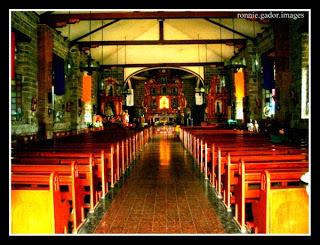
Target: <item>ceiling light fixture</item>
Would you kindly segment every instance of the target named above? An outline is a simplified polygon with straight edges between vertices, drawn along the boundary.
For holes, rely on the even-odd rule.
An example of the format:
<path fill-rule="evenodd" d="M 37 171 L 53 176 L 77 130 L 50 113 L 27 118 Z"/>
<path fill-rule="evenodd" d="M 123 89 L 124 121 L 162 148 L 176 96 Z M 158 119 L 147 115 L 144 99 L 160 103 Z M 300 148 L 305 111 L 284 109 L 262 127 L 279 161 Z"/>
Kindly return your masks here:
<path fill-rule="evenodd" d="M 246 67 L 246 63 L 244 57 L 242 60 L 241 57 L 236 57 L 236 53 L 235 46 L 236 45 L 234 40 L 235 40 L 235 32 L 234 18 L 232 19 L 233 29 L 233 57 L 232 57 L 226 62 L 225 63 L 225 67 L 232 70 L 233 72 L 237 72 L 239 69 L 244 68 Z"/>

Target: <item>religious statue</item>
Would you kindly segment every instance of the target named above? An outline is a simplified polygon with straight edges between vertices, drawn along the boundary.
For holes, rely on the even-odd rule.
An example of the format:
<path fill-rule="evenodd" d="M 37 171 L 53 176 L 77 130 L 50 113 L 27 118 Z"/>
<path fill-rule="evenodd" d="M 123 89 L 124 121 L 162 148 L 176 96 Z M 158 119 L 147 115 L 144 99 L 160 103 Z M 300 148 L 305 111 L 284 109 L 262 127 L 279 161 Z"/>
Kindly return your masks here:
<path fill-rule="evenodd" d="M 248 124 L 247 122 L 247 128 L 249 132 L 253 132 L 254 130 L 254 126 L 252 122 L 252 120 L 251 118 Z"/>
<path fill-rule="evenodd" d="M 254 122 L 253 129 L 253 131 L 257 133 L 259 132 L 259 125 L 256 119 Z"/>
<path fill-rule="evenodd" d="M 108 117 L 112 117 L 114 114 L 112 109 L 110 105 L 111 104 L 108 104 L 106 109 L 105 112 L 106 116 Z"/>

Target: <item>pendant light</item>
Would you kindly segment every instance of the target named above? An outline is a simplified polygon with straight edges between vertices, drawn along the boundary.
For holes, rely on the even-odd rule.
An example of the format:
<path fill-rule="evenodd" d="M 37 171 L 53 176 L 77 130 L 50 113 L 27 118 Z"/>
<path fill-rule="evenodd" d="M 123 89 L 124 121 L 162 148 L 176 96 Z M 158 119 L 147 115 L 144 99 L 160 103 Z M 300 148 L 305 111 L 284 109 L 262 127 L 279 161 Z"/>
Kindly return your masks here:
<path fill-rule="evenodd" d="M 89 39 L 89 53 L 87 59 L 87 74 L 91 76 L 92 74 L 92 65 L 93 67 L 92 62 L 93 62 L 91 54 L 91 10 L 90 12 L 89 28 L 89 34 L 90 32 Z"/>

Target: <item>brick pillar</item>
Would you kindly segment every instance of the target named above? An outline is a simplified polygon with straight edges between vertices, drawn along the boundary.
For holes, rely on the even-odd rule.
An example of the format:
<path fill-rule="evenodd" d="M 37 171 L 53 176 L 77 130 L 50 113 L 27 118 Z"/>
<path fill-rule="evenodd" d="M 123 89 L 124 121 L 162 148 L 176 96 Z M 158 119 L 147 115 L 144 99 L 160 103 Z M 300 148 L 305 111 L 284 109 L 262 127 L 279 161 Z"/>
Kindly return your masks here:
<path fill-rule="evenodd" d="M 292 75 L 289 69 L 290 44 L 289 41 L 289 26 L 288 21 L 284 20 L 285 21 L 279 21 L 274 27 L 275 51 L 275 64 L 276 68 L 275 85 L 278 90 L 280 94 L 279 99 L 279 106 L 276 106 L 275 118 L 279 121 L 288 124 L 290 120 L 289 111 L 288 104 L 289 106 L 289 100 L 290 96 L 289 95 L 290 87 L 292 80 Z"/>
<path fill-rule="evenodd" d="M 52 110 L 52 103 L 49 104 L 48 95 L 51 91 L 52 87 L 52 73 L 53 41 L 53 37 L 52 32 L 48 26 L 42 24 L 38 26 L 38 81 L 38 101 L 39 99 L 38 107 L 39 137 L 42 139 L 48 139 L 52 138 L 53 128 L 53 112 L 51 109 L 51 114 L 48 113 L 50 107 Z"/>

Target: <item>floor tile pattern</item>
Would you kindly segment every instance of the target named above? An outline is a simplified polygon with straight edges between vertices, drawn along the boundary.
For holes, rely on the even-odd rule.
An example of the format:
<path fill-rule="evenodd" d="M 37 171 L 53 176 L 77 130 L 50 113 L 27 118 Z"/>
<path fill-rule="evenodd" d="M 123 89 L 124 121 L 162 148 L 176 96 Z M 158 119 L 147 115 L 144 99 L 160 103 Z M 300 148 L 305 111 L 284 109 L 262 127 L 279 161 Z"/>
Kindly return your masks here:
<path fill-rule="evenodd" d="M 135 163 L 127 172 L 120 182 L 97 208 L 91 218 L 89 217 L 87 223 L 80 233 L 110 234 L 216 234 L 239 233 L 239 229 L 233 221 L 231 216 L 226 211 L 220 200 L 216 198 L 214 191 L 210 186 L 203 178 L 196 167 L 189 153 L 185 150 L 180 142 L 167 135 L 159 135 L 153 137 L 144 147 L 138 156 Z"/>

